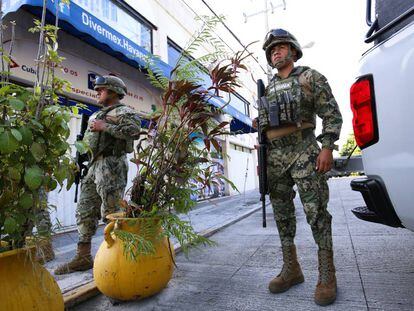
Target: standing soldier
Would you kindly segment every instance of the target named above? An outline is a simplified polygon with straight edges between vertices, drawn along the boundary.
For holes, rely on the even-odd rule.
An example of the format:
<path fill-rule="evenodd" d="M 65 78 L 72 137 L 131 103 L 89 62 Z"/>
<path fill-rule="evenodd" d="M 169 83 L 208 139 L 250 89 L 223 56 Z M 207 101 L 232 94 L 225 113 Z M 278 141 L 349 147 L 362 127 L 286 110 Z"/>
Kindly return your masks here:
<path fill-rule="evenodd" d="M 331 216 L 327 210 L 329 191 L 325 174 L 331 169 L 333 161 L 332 151 L 337 148 L 335 141 L 339 138 L 342 120 L 339 109 L 326 78 L 315 70 L 308 67 L 294 66 L 294 62 L 302 57 L 301 47 L 293 35 L 282 29 L 273 29 L 267 35 L 263 46 L 268 63 L 278 71 L 267 86 L 265 94 L 267 102 L 259 108 L 259 124 L 266 134 L 268 150 L 267 159 L 269 192 L 281 241 L 283 256 L 283 267 L 279 275 L 270 282 L 269 289 L 272 293 L 282 293 L 292 286 L 303 282 L 304 278 L 297 257 L 294 242 L 296 227 L 295 208 L 293 202 L 295 195 L 293 187 L 296 183 L 306 216 L 307 221 L 311 227 L 314 239 L 318 246 L 319 277 L 315 292 L 315 302 L 320 305 L 332 304 L 336 298 L 336 280 L 332 245 Z M 322 134 L 315 138 L 316 115 L 322 119 Z M 322 148 L 318 147 L 317 140 L 322 144 Z"/>
<path fill-rule="evenodd" d="M 133 151 L 133 141 L 139 137 L 140 129 L 140 119 L 134 110 L 120 103 L 121 99 L 127 94 L 126 86 L 122 80 L 114 76 L 103 76 L 96 79 L 94 88 L 98 94 L 98 103 L 104 107 L 90 117 L 89 127 L 85 134 L 85 139 L 92 151 L 92 156 L 88 166 L 88 172 L 82 181 L 80 198 L 77 206 L 76 215 L 79 239 L 76 257 L 60 266 L 55 270 L 55 274 L 63 274 L 91 269 L 93 265 L 93 260 L 91 254 L 91 240 L 96 231 L 100 217 L 106 222 L 106 216 L 119 210 L 118 203 L 122 199 L 127 182 L 127 173 L 128 167 L 126 154 Z"/>

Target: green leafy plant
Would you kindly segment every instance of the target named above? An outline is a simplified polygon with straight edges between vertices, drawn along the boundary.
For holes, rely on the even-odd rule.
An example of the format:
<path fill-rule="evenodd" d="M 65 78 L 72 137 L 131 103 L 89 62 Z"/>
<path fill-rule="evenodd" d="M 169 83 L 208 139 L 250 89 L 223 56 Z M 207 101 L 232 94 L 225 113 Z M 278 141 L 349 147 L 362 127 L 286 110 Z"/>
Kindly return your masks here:
<path fill-rule="evenodd" d="M 340 152 L 339 152 L 341 156 L 349 156 L 352 152 L 352 155 L 357 156 L 355 155 L 360 155 L 362 154 L 360 148 L 358 147 L 357 146 L 355 139 L 354 133 L 349 133 L 346 141 L 343 145 Z"/>
<path fill-rule="evenodd" d="M 247 68 L 241 63 L 249 54 L 244 51 L 236 53 L 232 58 L 219 51 L 188 62 L 188 51 L 192 51 L 203 43 L 211 42 L 213 26 L 220 20 L 209 18 L 200 31 L 195 34 L 189 47 L 185 49 L 173 70 L 170 78 L 163 76 L 162 72 L 148 65 L 148 77 L 152 84 L 162 90 L 160 109 L 151 115 L 148 129 L 139 141 L 133 161 L 137 166 L 138 171 L 130 191 L 130 200 L 122 203 L 127 218 L 159 218 L 163 228 L 163 234 L 177 239 L 186 254 L 189 247 L 201 244 L 212 244 L 212 242 L 196 233 L 190 222 L 182 219 L 178 215 L 188 213 L 196 203 L 191 199 L 192 195 L 225 181 L 234 188 L 234 184 L 214 168 L 221 165 L 211 157 L 211 152 L 220 150 L 219 138 L 229 134 L 228 126 L 230 122 L 219 122 L 222 109 L 227 103 L 220 109 L 212 106 L 209 102 L 213 98 L 220 98 L 223 93 L 234 93 L 239 84 L 238 79 L 239 70 Z M 133 259 L 139 253 L 149 253 L 151 249 L 142 237 L 135 234 L 123 235 L 115 230 L 115 234 L 124 241 L 125 252 Z M 206 60 L 214 61 L 207 71 L 201 63 Z M 209 80 L 211 84 L 202 86 L 200 80 Z"/>
<path fill-rule="evenodd" d="M 55 70 L 58 69 L 63 58 L 58 55 L 57 28 L 58 18 L 55 25 L 46 25 L 45 21 L 46 7 L 44 2 L 42 21 L 35 20 L 35 25 L 30 31 L 34 33 L 39 33 L 39 48 L 36 60 L 37 64 L 36 81 L 33 88 L 26 88 L 9 82 L 10 67 L 9 63 L 12 51 L 13 40 L 7 53 L 2 45 L 1 50 L 2 61 L 0 90 L 0 239 L 7 242 L 0 245 L 0 251 L 24 247 L 27 237 L 32 235 L 32 227 L 38 223 L 43 212 L 48 209 L 46 193 L 55 189 L 60 186 L 69 189 L 73 182 L 75 166 L 70 153 L 70 147 L 67 141 L 70 133 L 68 123 L 71 117 L 72 112 L 70 108 L 58 104 L 59 93 L 68 87 L 68 82 L 55 76 Z M 38 229 L 37 236 L 48 236 L 51 232 L 43 232 Z M 1 38 L 5 28 L 1 22 Z"/>

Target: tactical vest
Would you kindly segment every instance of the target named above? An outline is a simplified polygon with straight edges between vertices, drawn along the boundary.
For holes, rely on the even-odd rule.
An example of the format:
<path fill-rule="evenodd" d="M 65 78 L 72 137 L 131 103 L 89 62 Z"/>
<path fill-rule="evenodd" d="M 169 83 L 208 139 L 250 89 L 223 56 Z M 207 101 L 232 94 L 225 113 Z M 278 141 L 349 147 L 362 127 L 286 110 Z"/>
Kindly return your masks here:
<path fill-rule="evenodd" d="M 105 157 L 106 156 L 120 156 L 129 153 L 133 152 L 133 148 L 134 140 L 131 139 L 127 140 L 122 139 L 118 139 L 104 132 L 95 133 L 96 136 L 97 134 L 97 138 L 93 140 L 93 144 L 91 146 L 93 159 L 101 155 Z M 100 111 L 96 114 L 95 119 L 104 120 L 110 124 L 116 124 L 109 121 L 110 117 L 114 117 L 116 108 L 125 105 L 121 104 L 118 104 L 105 111 Z"/>
<path fill-rule="evenodd" d="M 266 101 L 262 107 L 259 107 L 259 121 L 262 128 L 266 130 L 268 128 L 275 128 L 288 125 L 295 125 L 300 128 L 304 120 L 302 110 L 304 102 L 303 90 L 299 78 L 302 73 L 309 69 L 309 67 L 296 67 L 293 73 L 288 78 L 280 80 L 276 78 L 272 79 L 266 89 Z"/>

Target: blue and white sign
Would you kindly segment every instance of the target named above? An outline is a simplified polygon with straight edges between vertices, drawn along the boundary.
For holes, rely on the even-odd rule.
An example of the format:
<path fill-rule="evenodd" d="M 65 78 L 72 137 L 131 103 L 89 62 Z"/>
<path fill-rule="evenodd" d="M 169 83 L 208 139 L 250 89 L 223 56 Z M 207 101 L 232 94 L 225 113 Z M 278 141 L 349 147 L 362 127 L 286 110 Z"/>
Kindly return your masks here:
<path fill-rule="evenodd" d="M 92 4 L 98 2 L 86 0 L 75 0 L 71 1 L 70 6 L 60 5 L 60 0 L 47 0 L 47 8 L 50 13 L 55 14 L 57 4 L 59 7 L 60 15 L 60 20 L 72 25 L 75 29 L 69 27 L 67 30 L 83 40 L 103 51 L 120 59 L 134 66 L 138 66 L 144 68 L 149 64 L 150 68 L 161 72 L 169 78 L 172 67 L 162 61 L 106 23 L 75 3 L 76 1 L 85 6 L 85 2 Z M 211 98 L 210 103 L 219 108 L 223 107 L 224 112 L 234 117 L 232 124 L 232 129 L 239 129 L 249 133 L 252 122 L 250 118 L 230 105 L 225 105 L 224 100 L 217 98 Z M 43 0 L 3 0 L 3 11 L 5 15 L 10 12 L 17 11 L 20 7 L 24 7 L 35 12 L 39 13 L 39 8 L 43 6 Z M 120 20 L 116 14 L 112 11 L 106 11 L 102 6 L 102 16 L 108 15 L 108 19 Z M 126 25 L 122 31 L 128 34 Z M 102 0 L 106 3 L 111 0 Z M 244 124 L 239 124 L 239 120 Z"/>

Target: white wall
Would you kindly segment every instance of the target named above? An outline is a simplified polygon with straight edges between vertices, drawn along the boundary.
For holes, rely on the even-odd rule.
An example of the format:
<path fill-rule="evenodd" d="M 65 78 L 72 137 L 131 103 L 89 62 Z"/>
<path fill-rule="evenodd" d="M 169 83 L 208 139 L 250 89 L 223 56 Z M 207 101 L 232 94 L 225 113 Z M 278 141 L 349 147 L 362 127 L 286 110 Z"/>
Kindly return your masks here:
<path fill-rule="evenodd" d="M 255 183 L 256 175 L 256 163 L 254 160 L 253 153 L 248 153 L 236 150 L 230 148 L 228 153 L 229 159 L 228 158 L 229 172 L 229 179 L 233 181 L 240 193 L 242 193 L 245 191 L 251 190 L 256 188 L 256 181 Z M 230 188 L 230 194 L 235 194 L 238 192 Z"/>

